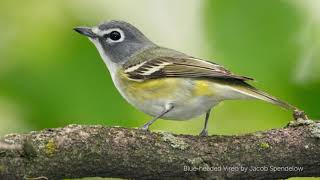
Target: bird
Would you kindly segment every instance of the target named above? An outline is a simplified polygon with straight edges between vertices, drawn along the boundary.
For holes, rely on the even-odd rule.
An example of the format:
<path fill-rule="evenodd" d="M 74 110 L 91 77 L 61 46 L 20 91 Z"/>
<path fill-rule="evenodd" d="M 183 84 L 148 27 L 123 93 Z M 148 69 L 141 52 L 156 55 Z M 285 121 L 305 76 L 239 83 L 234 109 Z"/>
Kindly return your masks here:
<path fill-rule="evenodd" d="M 111 76 L 113 82 L 115 86 L 124 99 L 139 110 L 153 117 L 152 119 L 144 124 L 140 129 L 148 130 L 150 125 L 159 119 L 178 120 L 188 120 L 199 116 L 205 114 L 204 125 L 199 135 L 202 136 L 208 136 L 208 123 L 211 110 L 221 102 L 227 100 L 250 99 L 256 99 L 265 101 L 279 106 L 288 110 L 296 111 L 297 108 L 252 86 L 247 82 L 253 80 L 253 78 L 234 74 L 223 66 L 208 60 L 197 58 L 175 50 L 157 45 L 148 38 L 137 28 L 128 22 L 116 20 L 110 20 L 92 27 L 84 26 L 74 27 L 75 31 L 85 36 L 95 45 Z"/>

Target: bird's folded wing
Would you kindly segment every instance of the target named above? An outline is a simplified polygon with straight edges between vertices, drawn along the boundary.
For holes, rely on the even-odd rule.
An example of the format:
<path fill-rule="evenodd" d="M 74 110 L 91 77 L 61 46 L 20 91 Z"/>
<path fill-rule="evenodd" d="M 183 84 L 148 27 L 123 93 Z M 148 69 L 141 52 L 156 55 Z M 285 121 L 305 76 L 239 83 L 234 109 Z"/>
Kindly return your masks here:
<path fill-rule="evenodd" d="M 124 68 L 124 72 L 127 74 L 130 79 L 138 81 L 142 81 L 150 79 L 154 79 L 166 77 L 174 77 L 197 78 L 207 78 L 230 79 L 235 79 L 244 81 L 249 80 L 254 80 L 248 77 L 235 75 L 220 65 L 210 62 L 198 59 L 191 57 L 160 57 L 162 58 L 157 58 L 141 62 L 135 63 L 125 64 Z"/>

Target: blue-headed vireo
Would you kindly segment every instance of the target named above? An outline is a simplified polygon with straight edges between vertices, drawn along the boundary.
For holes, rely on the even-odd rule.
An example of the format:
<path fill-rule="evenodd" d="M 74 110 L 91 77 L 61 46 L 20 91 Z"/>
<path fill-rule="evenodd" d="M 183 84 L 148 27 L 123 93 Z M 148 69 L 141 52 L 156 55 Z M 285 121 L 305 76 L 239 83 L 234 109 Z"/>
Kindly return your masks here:
<path fill-rule="evenodd" d="M 146 130 L 158 119 L 187 120 L 206 113 L 204 127 L 200 134 L 204 136 L 208 134 L 207 129 L 207 125 L 211 109 L 220 102 L 224 100 L 243 99 L 260 99 L 294 111 L 296 108 L 251 86 L 245 81 L 252 80 L 252 78 L 233 74 L 222 66 L 212 62 L 199 59 L 177 51 L 159 46 L 151 41 L 136 28 L 127 22 L 119 21 L 109 21 L 94 27 L 79 27 L 75 28 L 76 31 L 88 37 L 97 48 L 111 75 L 114 84 L 120 93 L 130 104 L 154 118 L 145 124 L 142 128 Z"/>

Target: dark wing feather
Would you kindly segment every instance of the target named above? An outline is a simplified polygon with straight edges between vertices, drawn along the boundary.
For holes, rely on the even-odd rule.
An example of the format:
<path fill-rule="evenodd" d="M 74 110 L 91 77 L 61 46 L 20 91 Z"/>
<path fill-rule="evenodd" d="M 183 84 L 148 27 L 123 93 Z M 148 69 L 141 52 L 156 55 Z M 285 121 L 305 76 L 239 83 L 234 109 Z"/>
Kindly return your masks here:
<path fill-rule="evenodd" d="M 190 57 L 161 57 L 134 64 L 129 66 L 125 66 L 124 70 L 128 77 L 134 80 L 138 80 L 138 81 L 150 79 L 154 79 L 166 77 L 174 77 L 197 78 L 207 78 L 230 79 L 234 79 L 243 81 L 250 80 L 254 80 L 248 77 L 235 75 L 220 65 L 210 62 Z"/>

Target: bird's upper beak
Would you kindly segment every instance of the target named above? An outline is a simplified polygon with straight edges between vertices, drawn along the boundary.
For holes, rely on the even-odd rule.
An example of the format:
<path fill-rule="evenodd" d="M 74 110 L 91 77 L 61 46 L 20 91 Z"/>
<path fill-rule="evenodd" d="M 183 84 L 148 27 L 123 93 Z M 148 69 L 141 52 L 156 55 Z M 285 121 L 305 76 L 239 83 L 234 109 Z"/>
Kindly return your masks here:
<path fill-rule="evenodd" d="M 92 28 L 88 27 L 78 27 L 74 28 L 75 31 L 81 34 L 91 38 L 96 38 L 97 36 L 92 30 Z"/>

